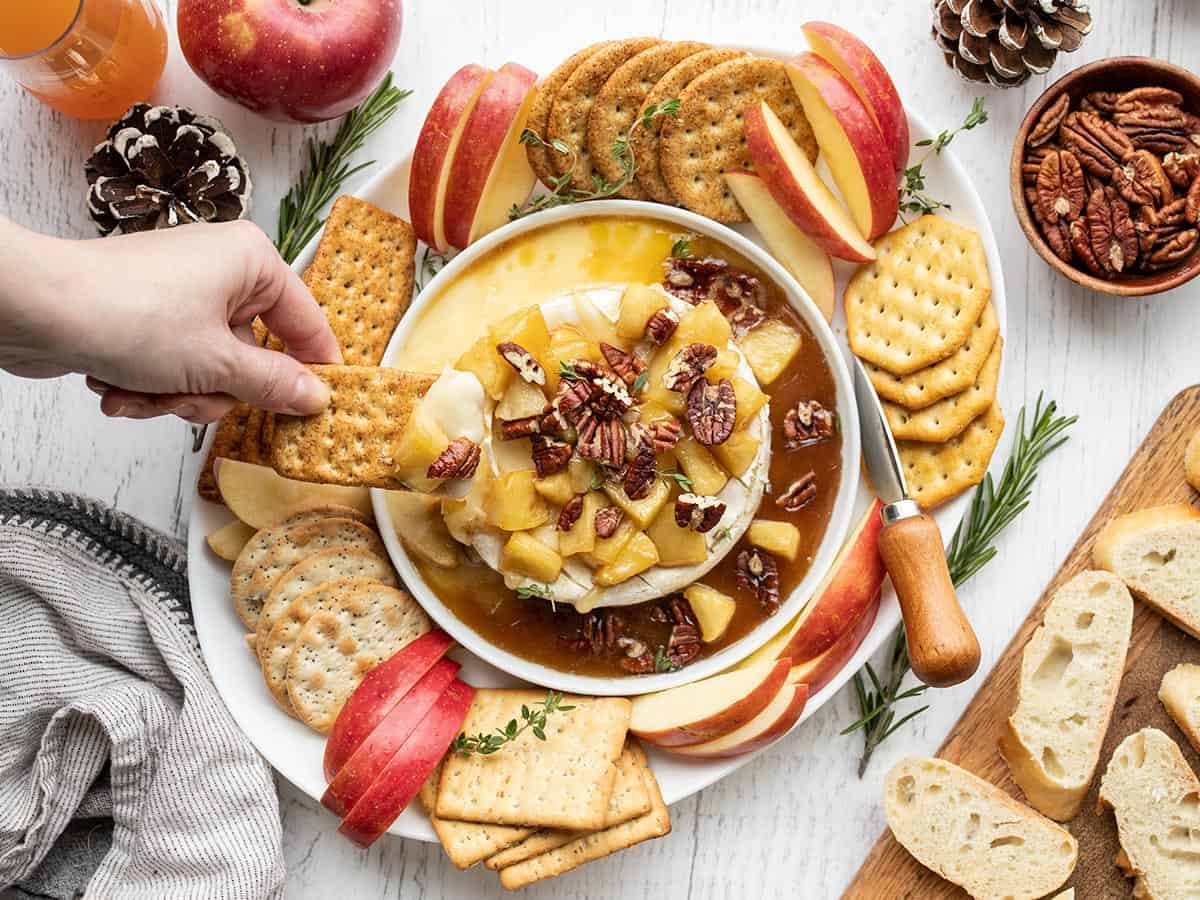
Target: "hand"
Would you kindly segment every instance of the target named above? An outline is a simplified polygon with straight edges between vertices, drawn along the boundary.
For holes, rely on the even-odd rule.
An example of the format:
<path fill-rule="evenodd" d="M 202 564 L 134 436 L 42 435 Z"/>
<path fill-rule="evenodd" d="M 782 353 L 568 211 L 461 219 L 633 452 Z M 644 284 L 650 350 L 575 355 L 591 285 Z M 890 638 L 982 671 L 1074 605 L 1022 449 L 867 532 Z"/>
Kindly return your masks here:
<path fill-rule="evenodd" d="M 74 372 L 88 375 L 88 385 L 101 396 L 101 409 L 106 415 L 145 419 L 171 413 L 196 423 L 214 421 L 240 401 L 271 411 L 305 415 L 322 410 L 329 402 L 328 388 L 301 363 L 340 363 L 340 351 L 324 314 L 300 279 L 284 263 L 264 233 L 251 223 L 206 224 L 90 241 L 65 241 L 34 234 L 0 220 L 0 367 L 26 377 L 49 377 Z M 256 316 L 286 345 L 286 354 L 256 347 L 249 327 Z"/>

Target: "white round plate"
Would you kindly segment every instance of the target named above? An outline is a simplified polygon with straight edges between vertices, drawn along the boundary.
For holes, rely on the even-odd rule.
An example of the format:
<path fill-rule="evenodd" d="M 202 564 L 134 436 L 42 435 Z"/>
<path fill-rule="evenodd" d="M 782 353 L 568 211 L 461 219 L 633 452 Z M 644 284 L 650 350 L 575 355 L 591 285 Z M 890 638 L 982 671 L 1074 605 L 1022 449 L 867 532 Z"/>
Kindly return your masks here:
<path fill-rule="evenodd" d="M 188 548 L 191 597 L 201 649 L 218 690 L 238 724 L 273 767 L 306 794 L 318 800 L 325 788 L 322 766 L 324 739 L 285 714 L 275 703 L 262 682 L 260 669 L 244 642 L 245 629 L 233 611 L 229 593 L 230 566 L 207 549 L 205 536 L 231 520 L 231 514 L 222 506 L 198 500 L 193 505 L 189 521 Z M 992 282 L 992 299 L 1002 331 L 1006 335 L 1006 296 L 998 248 L 986 211 L 963 166 L 947 151 L 926 160 L 923 170 L 932 193 L 951 207 L 946 217 L 976 230 L 982 239 Z M 756 753 L 726 760 L 703 761 L 691 760 L 647 748 L 666 803 L 673 805 L 748 763 Z M 900 611 L 891 587 L 887 584 L 874 625 L 854 656 L 832 680 L 809 700 L 797 727 L 808 719 L 853 676 L 900 624 Z M 380 170 L 356 195 L 398 215 L 406 216 L 410 154 Z M 453 655 L 464 664 L 463 675 L 470 683 L 483 686 L 513 685 L 520 682 L 459 649 Z M 433 842 L 435 838 L 424 812 L 410 807 L 391 827 L 390 834 Z M 940 508 L 934 517 L 948 539 L 969 504 L 970 492 Z M 908 111 L 912 142 L 934 136 L 923 119 Z M 839 303 L 833 329 L 848 360 L 844 315 Z M 835 260 L 839 296 L 855 266 Z M 319 234 L 293 266 L 301 272 L 313 257 Z M 861 478 L 855 516 L 865 510 L 871 498 Z M 762 247 L 751 225 L 736 229 Z M 196 457 L 202 461 L 214 434 L 210 434 L 204 452 Z M 764 55 L 783 56 L 776 52 L 758 51 Z M 925 152 L 918 149 L 912 156 L 919 158 Z"/>

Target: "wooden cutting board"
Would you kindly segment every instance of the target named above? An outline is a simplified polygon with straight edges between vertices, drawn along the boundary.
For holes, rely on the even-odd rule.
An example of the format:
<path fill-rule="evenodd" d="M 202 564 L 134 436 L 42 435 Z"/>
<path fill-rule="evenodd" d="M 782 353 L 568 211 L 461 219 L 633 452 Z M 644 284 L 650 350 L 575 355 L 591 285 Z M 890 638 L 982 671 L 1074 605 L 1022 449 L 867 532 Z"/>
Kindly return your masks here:
<path fill-rule="evenodd" d="M 1196 494 L 1184 480 L 1184 450 L 1191 433 L 1200 426 L 1200 384 L 1182 391 L 1167 406 L 937 754 L 1024 800 L 996 746 L 1005 722 L 1014 707 L 1023 647 L 1042 621 L 1050 596 L 1061 584 L 1090 566 L 1093 538 L 1111 517 L 1145 507 L 1175 502 L 1196 503 Z M 1100 776 L 1116 745 L 1130 733 L 1146 726 L 1158 727 L 1179 743 L 1193 768 L 1200 772 L 1200 758 L 1167 715 L 1156 696 L 1163 674 L 1179 662 L 1200 662 L 1200 644 L 1140 603 L 1136 603 L 1132 637 L 1124 676 L 1097 775 L 1083 810 L 1068 826 L 1079 842 L 1079 864 L 1069 884 L 1081 900 L 1125 899 L 1131 896 L 1132 881 L 1125 879 L 1112 862 L 1119 848 L 1113 816 L 1095 809 Z M 844 900 L 877 900 L 897 898 L 966 898 L 968 894 L 921 866 L 885 830 L 844 895 Z"/>

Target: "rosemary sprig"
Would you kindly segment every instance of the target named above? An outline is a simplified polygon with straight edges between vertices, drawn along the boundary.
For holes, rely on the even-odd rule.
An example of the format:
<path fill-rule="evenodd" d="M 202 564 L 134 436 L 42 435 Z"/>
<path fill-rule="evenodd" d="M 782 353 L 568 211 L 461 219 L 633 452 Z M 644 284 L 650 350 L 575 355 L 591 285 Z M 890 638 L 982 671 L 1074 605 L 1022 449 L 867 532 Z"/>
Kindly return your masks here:
<path fill-rule="evenodd" d="M 536 212 L 566 204 L 612 197 L 631 181 L 636 172 L 636 161 L 632 146 L 632 138 L 637 129 L 649 129 L 655 120 L 663 116 L 678 117 L 679 99 L 669 99 L 645 108 L 629 130 L 618 135 L 614 141 L 611 152 L 622 174 L 612 182 L 597 173 L 593 174 L 591 188 L 583 189 L 573 186 L 574 171 L 578 163 L 577 153 L 565 142 L 557 139 L 548 141 L 531 129 L 523 130 L 519 139 L 521 143 L 537 146 L 567 158 L 568 164 L 565 172 L 550 179 L 549 192 L 530 198 L 523 206 L 515 205 L 510 209 L 509 220 L 515 220 Z"/>
<path fill-rule="evenodd" d="M 961 132 L 971 130 L 988 121 L 988 115 L 984 107 L 984 97 L 977 97 L 963 124 L 954 129 L 941 131 L 935 138 L 925 139 L 917 142 L 915 146 L 931 148 L 916 165 L 904 169 L 904 184 L 900 190 L 900 214 L 927 214 L 939 209 L 950 209 L 951 205 L 935 199 L 925 193 L 925 177 L 923 171 L 923 166 L 930 156 L 937 155 Z"/>
<path fill-rule="evenodd" d="M 1069 438 L 1065 433 L 1076 421 L 1076 417 L 1056 416 L 1057 408 L 1053 401 L 1043 403 L 1043 396 L 1039 395 L 1028 430 L 1026 426 L 1026 408 L 1022 408 L 1016 423 L 1017 439 L 997 484 L 988 474 L 973 496 L 969 510 L 957 527 L 947 548 L 947 563 L 952 582 L 959 588 L 995 556 L 994 540 L 1027 507 L 1040 464 Z M 896 705 L 919 696 L 927 689 L 924 684 L 902 689 L 904 680 L 910 669 L 905 633 L 902 627 L 898 632 L 889 657 L 886 677 L 881 679 L 869 663 L 863 668 L 870 683 L 869 690 L 861 672 L 854 675 L 854 683 L 861 717 L 841 732 L 846 735 L 861 730 L 864 735 L 864 747 L 859 766 L 860 778 L 878 746 L 901 727 L 927 709 L 927 704 L 896 719 Z"/>
<path fill-rule="evenodd" d="M 417 293 L 419 294 L 448 261 L 447 257 L 426 246 L 423 249 L 415 280 Z"/>
<path fill-rule="evenodd" d="M 310 138 L 308 145 L 308 166 L 280 203 L 276 246 L 284 260 L 291 264 L 324 223 L 321 211 L 334 197 L 348 179 L 374 163 L 370 160 L 351 167 L 348 159 L 362 147 L 367 137 L 385 123 L 393 115 L 400 101 L 412 93 L 392 86 L 392 77 L 390 72 L 370 96 L 345 116 L 331 141 L 319 141 Z"/>
<path fill-rule="evenodd" d="M 531 707 L 522 704 L 520 712 L 521 721 L 512 718 L 504 728 L 496 728 L 493 732 L 470 735 L 461 732 L 451 744 L 451 750 L 465 756 L 469 756 L 475 753 L 490 755 L 516 740 L 528 729 L 539 740 L 546 741 L 545 729 L 548 715 L 558 712 L 566 712 L 573 710 L 576 706 L 562 704 L 563 696 L 560 692 L 549 691 L 542 702 Z"/>

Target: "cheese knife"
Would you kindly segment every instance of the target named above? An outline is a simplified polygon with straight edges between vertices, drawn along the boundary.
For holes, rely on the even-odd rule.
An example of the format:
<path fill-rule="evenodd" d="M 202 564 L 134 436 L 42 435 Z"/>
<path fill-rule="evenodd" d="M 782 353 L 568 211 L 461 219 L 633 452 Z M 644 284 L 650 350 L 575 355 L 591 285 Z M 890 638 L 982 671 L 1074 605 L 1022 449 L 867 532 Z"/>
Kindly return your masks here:
<path fill-rule="evenodd" d="M 880 513 L 883 525 L 878 541 L 879 552 L 896 591 L 903 617 L 911 666 L 918 679 L 929 685 L 939 687 L 954 685 L 972 677 L 980 661 L 980 645 L 960 605 L 947 566 L 943 540 L 936 522 L 909 497 L 900 457 L 880 401 L 861 360 L 853 358 L 855 390 L 864 462 L 869 482 L 884 505 Z"/>

